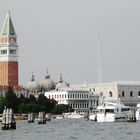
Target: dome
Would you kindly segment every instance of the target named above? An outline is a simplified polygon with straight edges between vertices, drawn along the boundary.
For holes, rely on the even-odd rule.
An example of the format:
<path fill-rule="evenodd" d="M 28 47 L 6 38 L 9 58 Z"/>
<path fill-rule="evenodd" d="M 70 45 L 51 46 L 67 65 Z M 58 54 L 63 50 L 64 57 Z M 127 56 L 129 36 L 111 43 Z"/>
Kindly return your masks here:
<path fill-rule="evenodd" d="M 68 88 L 69 87 L 69 83 L 65 83 L 62 78 L 62 75 L 60 75 L 60 79 L 58 84 L 56 86 L 56 90 L 65 89 L 63 88 Z"/>
<path fill-rule="evenodd" d="M 42 83 L 42 88 L 46 91 L 54 90 L 55 89 L 55 85 L 53 81 L 50 79 L 50 75 L 48 73 L 48 71 L 45 77 L 45 79 Z"/>
<path fill-rule="evenodd" d="M 26 86 L 24 87 L 27 89 L 31 91 L 36 91 L 40 90 L 40 87 L 37 81 L 35 81 L 34 76 L 33 74 L 31 80 L 32 81 L 27 82 Z"/>

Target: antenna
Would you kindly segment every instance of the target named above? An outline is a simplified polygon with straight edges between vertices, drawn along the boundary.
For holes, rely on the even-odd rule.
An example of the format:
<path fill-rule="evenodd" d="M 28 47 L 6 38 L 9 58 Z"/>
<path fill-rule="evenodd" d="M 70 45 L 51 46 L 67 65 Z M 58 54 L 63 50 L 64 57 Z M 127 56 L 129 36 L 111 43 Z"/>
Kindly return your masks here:
<path fill-rule="evenodd" d="M 102 83 L 102 70 L 101 57 L 101 51 L 100 47 L 101 43 L 100 38 L 100 34 L 98 32 L 98 82 L 101 83 Z"/>

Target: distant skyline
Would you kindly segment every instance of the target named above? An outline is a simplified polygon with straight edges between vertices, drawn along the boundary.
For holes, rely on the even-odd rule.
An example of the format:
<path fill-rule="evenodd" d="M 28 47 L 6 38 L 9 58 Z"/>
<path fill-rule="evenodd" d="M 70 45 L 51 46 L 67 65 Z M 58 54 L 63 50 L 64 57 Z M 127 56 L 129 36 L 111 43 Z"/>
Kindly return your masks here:
<path fill-rule="evenodd" d="M 20 84 L 24 84 L 31 79 L 32 70 L 34 73 L 35 79 L 40 83 L 45 77 L 47 67 L 51 77 L 57 83 L 59 80 L 60 73 L 62 73 L 64 80 L 74 84 L 88 83 L 98 83 L 98 32 L 100 36 L 101 43 L 100 43 L 102 59 L 103 82 L 118 81 L 140 81 L 140 54 L 139 56 L 140 48 L 140 0 L 131 1 L 133 0 L 35 0 L 0 0 L 0 30 L 1 31 L 7 11 L 10 7 L 12 19 L 17 36 L 18 34 L 19 56 L 19 78 Z"/>

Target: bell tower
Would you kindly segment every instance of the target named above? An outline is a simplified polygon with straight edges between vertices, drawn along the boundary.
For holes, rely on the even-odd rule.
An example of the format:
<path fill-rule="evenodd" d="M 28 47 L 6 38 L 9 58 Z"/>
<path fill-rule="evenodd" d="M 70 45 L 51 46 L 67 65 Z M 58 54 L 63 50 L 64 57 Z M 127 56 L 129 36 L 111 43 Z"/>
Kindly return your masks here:
<path fill-rule="evenodd" d="M 18 51 L 17 38 L 13 24 L 11 18 L 10 13 L 10 9 L 7 13 L 2 30 L 0 36 L 0 86 L 8 86 L 17 87 L 18 85 Z"/>

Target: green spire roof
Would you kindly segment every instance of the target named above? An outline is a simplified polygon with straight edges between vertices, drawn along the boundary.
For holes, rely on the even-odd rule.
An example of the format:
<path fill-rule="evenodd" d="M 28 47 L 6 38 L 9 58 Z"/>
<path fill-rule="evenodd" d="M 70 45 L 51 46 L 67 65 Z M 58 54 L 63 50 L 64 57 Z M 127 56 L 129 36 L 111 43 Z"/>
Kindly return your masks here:
<path fill-rule="evenodd" d="M 2 30 L 1 35 L 16 35 L 12 21 L 10 16 L 10 12 L 9 10 L 6 16 Z"/>

